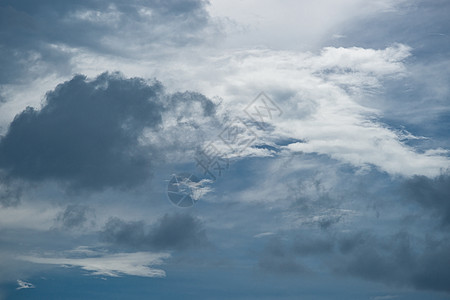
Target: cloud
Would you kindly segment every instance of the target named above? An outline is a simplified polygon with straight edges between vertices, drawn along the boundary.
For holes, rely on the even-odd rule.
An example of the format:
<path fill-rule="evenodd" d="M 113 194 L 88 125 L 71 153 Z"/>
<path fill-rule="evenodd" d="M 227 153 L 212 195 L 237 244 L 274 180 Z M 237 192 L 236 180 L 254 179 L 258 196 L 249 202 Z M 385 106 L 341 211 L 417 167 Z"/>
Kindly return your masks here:
<path fill-rule="evenodd" d="M 446 174 L 447 175 L 442 175 L 435 178 L 428 178 L 424 176 L 416 176 L 406 181 L 402 189 L 407 200 L 412 200 L 418 203 L 426 210 L 430 210 L 433 214 L 439 218 L 441 226 L 445 228 L 450 225 L 450 176 Z"/>
<path fill-rule="evenodd" d="M 372 235 L 366 235 L 363 239 L 359 233 L 355 237 L 352 249 L 346 251 L 345 256 L 340 256 L 335 262 L 338 271 L 360 277 L 365 279 L 377 281 L 389 284 L 412 286 L 417 289 L 441 291 L 449 293 L 450 279 L 450 244 L 448 239 L 434 240 L 436 239 L 427 239 L 423 240 L 405 232 L 401 232 L 387 237 L 379 237 Z M 422 247 L 416 247 L 417 243 L 421 243 Z"/>
<path fill-rule="evenodd" d="M 274 234 L 273 232 L 262 232 L 264 233 L 260 233 L 253 236 L 255 238 L 262 238 L 268 236 L 270 236 Z"/>
<path fill-rule="evenodd" d="M 398 9 L 396 13 L 377 14 L 357 21 L 357 25 L 353 22 L 345 24 L 342 28 L 346 34 L 346 38 L 335 41 L 330 41 L 333 46 L 340 47 L 350 47 L 357 45 L 361 47 L 377 49 L 384 48 L 386 44 L 401 43 L 410 46 L 412 57 L 406 61 L 408 76 L 401 80 L 382 82 L 387 92 L 367 97 L 366 102 L 383 109 L 384 118 L 392 124 L 401 124 L 418 135 L 430 137 L 426 144 L 431 145 L 448 147 L 448 140 L 447 127 L 445 119 L 448 118 L 448 102 L 449 86 L 448 81 L 449 75 L 449 37 L 446 29 L 449 25 L 447 15 L 450 8 L 450 2 L 443 0 L 427 1 L 420 0 L 416 1 L 398 1 Z"/>
<path fill-rule="evenodd" d="M 351 23 L 356 18 L 364 19 L 373 16 L 379 16 L 381 12 L 395 9 L 399 1 L 393 0 L 386 0 L 367 2 L 359 0 L 353 0 L 342 2 L 338 2 L 327 0 L 322 0 L 315 2 L 307 2 L 291 0 L 286 0 L 281 3 L 269 1 L 259 1 L 217 0 L 211 2 L 211 15 L 216 16 L 221 16 L 225 19 L 224 24 L 228 30 L 227 43 L 240 48 L 264 45 L 273 49 L 309 49 L 328 42 L 327 36 L 338 33 L 343 24 Z"/>
<path fill-rule="evenodd" d="M 217 66 L 212 73 L 202 65 L 182 61 L 164 62 L 167 77 L 173 79 L 182 65 L 186 78 L 196 78 L 194 82 L 176 79 L 174 85 L 194 87 L 206 95 L 221 95 L 223 107 L 228 111 L 229 121 L 236 117 L 245 117 L 243 110 L 255 97 L 260 91 L 264 91 L 284 112 L 280 117 L 276 116 L 267 121 L 271 125 L 265 130 L 259 130 L 255 124 L 249 124 L 258 137 L 255 145 L 264 144 L 272 145 L 281 139 L 299 140 L 286 145 L 279 150 L 326 155 L 336 160 L 363 169 L 374 168 L 394 176 L 406 176 L 422 175 L 430 177 L 439 176 L 443 170 L 450 167 L 450 161 L 443 151 L 439 152 L 421 136 L 409 132 L 407 127 L 401 127 L 402 123 L 391 123 L 385 116 L 392 116 L 389 106 L 383 106 L 384 94 L 392 84 L 400 84 L 409 80 L 416 67 L 410 62 L 415 59 L 414 50 L 406 44 L 393 43 L 389 46 L 379 49 L 356 47 L 324 47 L 319 53 L 265 49 L 222 50 L 215 56 L 206 57 L 207 65 Z M 268 151 L 249 146 L 240 157 L 266 156 Z M 401 114 L 403 107 L 399 104 L 395 113 Z M 225 144 L 220 150 L 228 150 Z M 396 89 L 396 93 L 401 93 L 401 89 Z"/>
<path fill-rule="evenodd" d="M 56 224 L 60 226 L 63 229 L 73 230 L 82 229 L 91 221 L 91 225 L 93 222 L 92 220 L 95 216 L 94 212 L 89 206 L 83 205 L 73 204 L 69 204 L 64 211 L 59 214 L 56 219 Z"/>
<path fill-rule="evenodd" d="M 8 171 L 9 176 L 37 182 L 49 179 L 66 181 L 76 188 L 100 189 L 109 186 L 126 187 L 140 182 L 149 176 L 151 169 L 150 158 L 146 152 L 150 150 L 139 146 L 138 139 L 139 135 L 145 127 L 155 128 L 161 121 L 161 106 L 159 98 L 162 88 L 158 82 L 148 85 L 141 79 L 123 79 L 117 74 L 109 74 L 105 73 L 90 82 L 84 76 L 76 76 L 71 80 L 60 85 L 54 91 L 47 93 L 45 105 L 39 111 L 29 107 L 16 117 L 11 124 L 7 133 L 0 142 L 0 166 Z"/>
<path fill-rule="evenodd" d="M 304 231 L 300 233 L 294 232 L 275 235 L 268 241 L 258 257 L 258 267 L 267 272 L 273 273 L 300 274 L 304 272 L 316 273 L 322 273 L 326 270 L 336 276 L 352 276 L 370 281 L 379 282 L 392 286 L 411 287 L 421 290 L 430 290 L 450 293 L 449 285 L 450 271 L 450 243 L 448 239 L 424 237 L 403 231 L 392 234 L 378 234 L 368 231 L 354 231 L 350 233 L 335 233 L 321 237 L 313 233 Z"/>
<path fill-rule="evenodd" d="M 312 238 L 308 237 L 304 238 L 300 237 L 293 242 L 293 250 L 294 252 L 303 256 L 310 255 L 314 255 L 327 254 L 332 252 L 334 246 L 332 241 L 326 239 L 318 238 Z"/>
<path fill-rule="evenodd" d="M 425 11 L 391 10 L 400 1 L 380 0 L 372 2 L 350 0 L 340 4 L 327 0 L 307 4 L 288 0 L 286 5 L 268 1 L 185 1 L 88 1 L 70 2 L 8 0 L 0 5 L 0 85 L 2 103 L 0 157 L 2 246 L 8 253 L 41 249 L 70 248 L 99 239 L 120 254 L 83 247 L 57 255 L 29 255 L 23 266 L 32 269 L 61 265 L 83 268 L 90 274 L 162 276 L 164 270 L 155 269 L 145 251 L 168 251 L 190 257 L 187 264 L 204 264 L 211 279 L 254 261 L 261 270 L 285 276 L 317 273 L 311 282 L 315 293 L 342 293 L 362 298 L 360 291 L 369 285 L 359 283 L 365 278 L 379 291 L 379 282 L 391 286 L 388 293 L 368 293 L 366 298 L 388 299 L 397 294 L 397 285 L 448 293 L 449 245 L 446 233 L 449 216 L 447 176 L 438 177 L 449 165 L 445 128 L 448 92 L 445 36 L 424 37 L 424 32 L 441 32 L 447 25 L 445 1 L 405 3 L 401 8 L 425 7 Z M 153 223 L 154 217 L 174 208 L 160 198 L 165 190 L 160 184 L 171 174 L 193 166 L 195 150 L 216 138 L 235 117 L 247 118 L 243 110 L 262 90 L 284 111 L 281 117 L 274 116 L 263 131 L 254 123 L 245 121 L 258 137 L 234 162 L 221 179 L 214 182 L 214 189 L 189 186 L 207 199 L 198 203 L 201 219 L 188 214 L 168 214 Z M 208 13 L 236 17 L 243 27 L 215 45 L 201 44 L 217 32 Z M 45 91 L 74 72 L 95 76 L 105 70 L 120 70 L 130 76 L 161 79 L 163 83 L 109 73 L 96 77 L 75 76 L 46 95 L 41 109 L 35 105 Z M 16 281 L 19 263 L 2 254 L 3 277 Z M 282 292 L 286 295 L 305 292 L 294 280 L 273 279 L 287 283 Z M 209 237 L 225 251 L 197 254 L 209 243 Z M 350 292 L 341 290 L 344 275 L 355 278 Z M 89 228 L 94 207 L 103 229 Z M 249 286 L 230 276 L 220 286 Z M 378 20 L 369 27 L 353 22 L 353 18 L 366 19 Z M 431 26 L 430 6 L 438 12 L 438 26 Z M 215 262 L 222 259 L 232 262 L 218 273 Z M 346 21 L 355 30 L 343 32 L 340 25 Z M 410 178 L 402 187 L 404 194 L 398 195 L 398 182 Z M 186 273 L 176 260 L 173 271 Z M 263 286 L 270 295 L 274 285 Z M 213 298 L 214 286 L 206 291 Z M 83 233 L 73 239 L 73 230 Z M 327 42 L 326 35 L 339 37 Z M 277 168 L 283 157 L 289 160 Z M 220 95 L 212 102 L 208 96 Z"/>
<path fill-rule="evenodd" d="M 176 1 L 161 1 L 155 0 L 143 2 L 138 0 L 125 3 L 117 1 L 97 1 L 87 0 L 76 3 L 62 1 L 57 4 L 48 0 L 38 2 L 22 0 L 18 1 L 3 1 L 0 7 L 0 33 L 2 37 L 0 51 L 0 62 L 3 71 L 0 76 L 0 84 L 20 82 L 54 72 L 69 73 L 72 67 L 71 60 L 72 55 L 81 49 L 103 54 L 118 54 L 124 56 L 137 56 L 163 46 L 167 49 L 198 43 L 204 40 L 209 34 L 211 22 L 206 10 L 207 2 L 202 0 Z"/>
<path fill-rule="evenodd" d="M 0 205 L 3 207 L 7 207 L 16 206 L 20 201 L 21 195 L 23 190 L 21 185 L 16 182 L 11 182 L 13 181 L 9 180 L 3 176 L 1 176 L 0 191 Z"/>
<path fill-rule="evenodd" d="M 116 73 L 104 73 L 92 80 L 80 75 L 57 86 L 55 90 L 47 93 L 45 102 L 40 110 L 29 107 L 15 117 L 6 134 L 0 141 L 0 166 L 9 178 L 35 182 L 53 180 L 67 184 L 71 189 L 100 190 L 108 187 L 121 188 L 130 188 L 143 182 L 151 176 L 153 164 L 160 161 L 168 144 L 173 144 L 175 140 L 165 143 L 159 137 L 152 141 L 151 136 L 165 136 L 168 132 L 162 134 L 158 133 L 161 128 L 164 111 L 170 111 L 165 121 L 175 119 L 186 118 L 178 105 L 193 106 L 199 102 L 201 106 L 197 113 L 207 116 L 214 115 L 215 109 L 213 103 L 201 94 L 188 92 L 171 95 L 166 95 L 161 84 L 155 81 L 149 83 L 140 78 L 127 79 Z M 195 119 L 193 123 L 177 128 L 179 135 L 186 135 L 186 131 L 195 131 Z M 144 132 L 147 136 L 147 142 L 143 140 Z M 168 103 L 163 102 L 168 98 Z"/>
<path fill-rule="evenodd" d="M 292 137 L 306 141 L 305 142 L 289 144 L 288 149 L 308 153 L 326 154 L 335 159 L 360 167 L 371 165 L 392 175 L 410 176 L 414 175 L 437 176 L 444 169 L 449 167 L 450 163 L 447 157 L 430 153 L 421 153 L 406 144 L 404 137 L 378 120 L 383 116 L 383 112 L 361 104 L 359 96 L 368 94 L 371 89 L 380 89 L 380 79 L 384 77 L 398 77 L 404 76 L 405 67 L 402 62 L 409 54 L 410 49 L 403 45 L 397 45 L 381 50 L 377 50 L 358 48 L 327 48 L 318 56 L 305 61 L 310 63 L 311 71 L 316 72 L 311 79 L 316 81 L 316 88 L 312 89 L 305 87 L 302 92 L 298 92 L 287 105 L 292 106 L 298 106 L 296 110 L 287 109 L 287 111 L 297 111 L 302 108 L 301 104 L 312 101 L 314 109 L 305 117 L 299 120 L 287 114 L 279 124 L 280 134 L 289 130 Z"/>
<path fill-rule="evenodd" d="M 279 273 L 293 274 L 314 273 L 314 269 L 309 267 L 308 260 L 312 257 L 319 257 L 323 258 L 333 253 L 335 245 L 333 239 L 326 237 L 320 237 L 316 235 L 306 234 L 302 234 L 290 232 L 288 235 L 284 234 L 271 235 L 270 239 L 266 243 L 258 258 L 258 267 L 267 272 L 272 273 L 272 272 Z"/>
<path fill-rule="evenodd" d="M 199 219 L 187 214 L 166 214 L 154 225 L 148 229 L 144 222 L 140 221 L 133 221 L 127 222 L 117 218 L 110 218 L 101 233 L 101 239 L 109 243 L 119 246 L 136 249 L 171 250 L 183 250 L 193 248 L 204 247 L 209 243 L 203 226 Z"/>
<path fill-rule="evenodd" d="M 258 267 L 262 270 L 272 273 L 285 274 L 302 274 L 311 272 L 308 268 L 301 264 L 301 263 L 293 253 L 288 249 L 286 247 L 280 238 L 275 236 L 270 238 L 270 239 L 265 246 L 258 260 Z"/>
<path fill-rule="evenodd" d="M 16 289 L 18 290 L 25 289 L 35 288 L 35 286 L 31 283 L 23 281 L 18 279 L 17 282 L 18 286 L 19 285 Z"/>
<path fill-rule="evenodd" d="M 134 253 L 99 254 L 95 257 L 81 258 L 70 258 L 27 256 L 20 256 L 18 259 L 38 264 L 44 264 L 65 266 L 78 267 L 90 272 L 91 275 L 101 275 L 114 277 L 118 277 L 124 275 L 131 275 L 145 277 L 165 277 L 165 271 L 163 270 L 149 267 L 155 265 L 161 265 L 165 259 L 169 258 L 171 254 L 163 253 L 138 252 Z"/>
<path fill-rule="evenodd" d="M 176 59 L 146 64 L 140 61 L 133 63 L 132 73 L 163 76 L 177 87 L 199 90 L 206 95 L 219 95 L 224 99 L 223 106 L 232 112 L 229 117 L 242 116 L 242 110 L 256 95 L 259 91 L 264 90 L 277 104 L 285 112 L 282 117 L 271 122 L 272 128 L 263 132 L 257 131 L 260 143 L 272 144 L 275 138 L 288 138 L 303 141 L 285 146 L 284 150 L 328 155 L 334 159 L 362 168 L 374 167 L 393 175 L 411 176 L 415 175 L 436 176 L 450 165 L 448 158 L 443 154 L 411 146 L 410 140 L 419 140 L 412 134 L 406 134 L 392 126 L 382 117 L 391 113 L 378 105 L 385 86 L 410 78 L 411 65 L 408 60 L 413 56 L 415 50 L 405 44 L 392 43 L 389 47 L 378 49 L 355 47 L 325 47 L 318 53 L 258 49 L 234 51 L 222 50 L 215 56 L 197 57 L 194 61 L 202 58 L 205 64 Z M 104 65 L 129 66 L 126 62 L 104 58 L 98 67 L 102 70 Z M 267 151 L 263 151 L 254 147 L 246 149 L 242 156 L 267 155 Z M 88 64 L 80 68 L 90 68 L 94 55 L 87 59 Z M 217 65 L 213 72 L 204 66 Z M 179 122 L 178 125 L 186 125 L 190 122 Z M 174 132 L 170 137 L 179 137 Z"/>

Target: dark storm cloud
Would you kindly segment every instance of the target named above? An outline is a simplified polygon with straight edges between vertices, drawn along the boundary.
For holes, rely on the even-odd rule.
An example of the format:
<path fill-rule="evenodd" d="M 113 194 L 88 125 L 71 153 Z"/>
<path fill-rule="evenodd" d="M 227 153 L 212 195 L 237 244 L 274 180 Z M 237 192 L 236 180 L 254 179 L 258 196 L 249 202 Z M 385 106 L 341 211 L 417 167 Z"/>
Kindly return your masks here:
<path fill-rule="evenodd" d="M 46 72 L 64 71 L 70 68 L 68 61 L 71 55 L 59 46 L 88 49 L 98 53 L 114 53 L 123 56 L 137 56 L 142 46 L 181 46 L 197 42 L 206 36 L 205 29 L 209 22 L 209 16 L 205 7 L 208 2 L 201 0 L 173 1 L 145 1 L 135 0 L 123 2 L 119 1 L 97 1 L 91 0 L 75 1 L 55 1 L 51 0 L 37 1 L 24 0 L 14 1 L 5 0 L 0 3 L 0 64 L 2 71 L 0 75 L 0 84 L 14 82 L 26 79 L 24 74 L 36 76 Z"/>
<path fill-rule="evenodd" d="M 100 190 L 107 187 L 128 188 L 143 182 L 151 175 L 154 162 L 162 160 L 162 154 L 155 148 L 160 145 L 142 145 L 139 139 L 145 129 L 150 129 L 152 134 L 160 134 L 162 114 L 168 111 L 169 117 L 177 118 L 177 113 L 184 113 L 176 109 L 177 101 L 166 103 L 173 96 L 164 94 L 162 85 L 156 81 L 150 84 L 139 78 L 124 79 L 119 73 L 105 73 L 91 81 L 80 75 L 60 85 L 46 95 L 46 100 L 41 109 L 37 110 L 29 107 L 15 117 L 6 134 L 0 141 L 0 167 L 8 178 L 24 180 L 28 182 L 41 182 L 45 180 L 54 180 L 68 184 L 71 189 Z M 201 94 L 187 92 L 182 94 L 186 106 L 190 106 L 194 103 L 200 103 L 204 106 L 203 114 L 212 114 L 215 105 Z M 194 129 L 190 127 L 184 130 Z"/>
<path fill-rule="evenodd" d="M 187 214 L 174 214 L 170 215 L 166 214 L 152 227 L 148 228 L 143 221 L 133 221 L 127 222 L 117 218 L 111 218 L 109 219 L 100 235 L 102 240 L 109 243 L 127 248 L 159 250 L 181 250 L 206 246 L 208 242 L 205 231 L 202 224 L 199 219 Z"/>
<path fill-rule="evenodd" d="M 423 176 L 417 176 L 405 182 L 404 188 L 406 199 L 411 199 L 419 203 L 424 209 L 429 210 L 440 220 L 440 225 L 447 228 L 450 224 L 450 175 L 442 175 L 435 178 L 430 178 Z"/>

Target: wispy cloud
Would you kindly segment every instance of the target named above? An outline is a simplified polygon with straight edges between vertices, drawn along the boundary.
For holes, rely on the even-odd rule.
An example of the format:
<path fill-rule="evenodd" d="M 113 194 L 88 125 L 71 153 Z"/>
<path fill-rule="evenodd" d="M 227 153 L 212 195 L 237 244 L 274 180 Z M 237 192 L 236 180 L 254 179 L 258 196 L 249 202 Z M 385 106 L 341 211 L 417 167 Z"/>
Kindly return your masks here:
<path fill-rule="evenodd" d="M 258 234 L 254 235 L 254 238 L 260 238 L 273 235 L 275 233 L 271 232 L 265 232 Z"/>
<path fill-rule="evenodd" d="M 145 277 L 165 277 L 166 275 L 164 270 L 151 267 L 151 266 L 163 264 L 164 259 L 170 258 L 170 254 L 166 253 L 154 253 L 146 252 L 126 253 L 106 254 L 99 252 L 95 252 L 96 257 L 78 258 L 45 257 L 35 256 L 20 256 L 18 259 L 38 264 L 44 264 L 64 266 L 75 267 L 79 267 L 84 270 L 89 271 L 91 275 L 99 275 L 117 277 L 124 275 L 131 275 Z"/>

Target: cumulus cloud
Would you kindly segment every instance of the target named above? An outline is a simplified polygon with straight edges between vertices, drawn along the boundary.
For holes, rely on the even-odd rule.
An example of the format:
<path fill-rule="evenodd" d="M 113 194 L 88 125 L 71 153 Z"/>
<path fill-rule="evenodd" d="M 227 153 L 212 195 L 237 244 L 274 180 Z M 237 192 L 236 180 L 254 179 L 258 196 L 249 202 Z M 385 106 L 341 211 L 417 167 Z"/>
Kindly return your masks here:
<path fill-rule="evenodd" d="M 10 125 L 8 132 L 2 139 L 0 145 L 0 165 L 13 177 L 34 181 L 52 179 L 70 182 L 73 187 L 83 187 L 93 189 L 100 189 L 107 186 L 127 186 L 143 180 L 149 176 L 151 168 L 150 159 L 145 148 L 139 147 L 138 138 L 140 133 L 146 127 L 155 128 L 161 121 L 161 106 L 159 99 L 162 88 L 158 82 L 148 85 L 139 79 L 124 80 L 117 75 L 104 73 L 91 82 L 82 76 L 76 76 L 71 80 L 58 86 L 55 90 L 47 94 L 44 106 L 39 110 L 28 108 L 18 115 Z"/>
<path fill-rule="evenodd" d="M 252 129 L 259 138 L 254 147 L 248 147 L 240 156 L 267 156 L 268 152 L 255 147 L 260 144 L 274 144 L 275 140 L 282 138 L 303 141 L 285 146 L 286 151 L 325 154 L 335 159 L 362 168 L 374 167 L 393 175 L 411 176 L 415 175 L 436 176 L 449 167 L 449 160 L 444 154 L 426 148 L 418 150 L 409 143 L 411 140 L 424 141 L 404 130 L 396 129 L 384 122 L 384 115 L 391 113 L 379 106 L 378 101 L 387 83 L 398 82 L 410 77 L 408 58 L 414 53 L 412 48 L 404 44 L 394 44 L 384 49 L 354 47 L 325 47 L 318 53 L 263 49 L 241 50 L 237 51 L 221 50 L 218 55 L 201 58 L 208 63 L 199 64 L 180 59 L 152 63 L 148 65 L 136 62 L 131 72 L 151 76 L 160 75 L 177 88 L 198 90 L 207 95 L 220 95 L 223 99 L 222 103 L 228 112 L 229 121 L 236 117 L 245 117 L 242 111 L 260 91 L 265 91 L 280 107 L 284 112 L 283 116 L 271 120 L 271 126 L 263 132 L 255 125 Z M 125 62 L 105 59 L 100 63 L 126 66 Z M 189 125 L 192 120 L 180 118 L 176 124 L 181 127 Z M 85 58 L 79 62 L 86 68 L 92 65 L 91 58 Z M 178 99 L 187 97 L 176 93 L 173 98 Z M 172 130 L 171 137 L 183 137 Z M 175 125 L 165 122 L 163 127 Z M 205 66 L 216 66 L 213 71 Z M 85 59 L 89 62 L 89 66 L 82 63 Z M 164 67 L 165 73 L 156 72 Z M 209 108 L 199 104 L 207 112 Z M 223 145 L 222 150 L 226 151 L 227 146 Z M 164 139 L 159 137 L 152 140 Z"/>

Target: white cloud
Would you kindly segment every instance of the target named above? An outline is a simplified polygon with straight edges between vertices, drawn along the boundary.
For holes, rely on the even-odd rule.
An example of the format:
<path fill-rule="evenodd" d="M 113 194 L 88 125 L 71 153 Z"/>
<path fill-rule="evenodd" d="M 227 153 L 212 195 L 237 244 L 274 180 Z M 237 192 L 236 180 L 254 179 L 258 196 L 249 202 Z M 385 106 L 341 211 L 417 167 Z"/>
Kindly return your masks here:
<path fill-rule="evenodd" d="M 282 51 L 261 50 L 241 51 L 218 59 L 223 62 L 217 65 L 226 66 L 226 70 L 215 70 L 219 73 L 223 71 L 222 84 L 218 90 L 227 101 L 226 105 L 233 107 L 235 114 L 242 114 L 242 110 L 258 91 L 265 90 L 285 112 L 281 118 L 270 120 L 275 127 L 273 132 L 259 132 L 261 140 L 269 140 L 279 137 L 300 139 L 305 142 L 290 144 L 287 149 L 301 152 L 324 154 L 340 161 L 360 167 L 372 165 L 392 175 L 401 175 L 405 176 L 418 175 L 435 176 L 449 168 L 450 162 L 447 157 L 440 155 L 444 151 L 429 151 L 425 153 L 419 153 L 404 143 L 405 134 L 396 132 L 377 120 L 383 116 L 383 111 L 375 109 L 361 103 L 365 94 L 380 88 L 381 79 L 394 80 L 398 77 L 408 76 L 403 60 L 410 55 L 410 48 L 404 45 L 395 45 L 382 50 L 358 48 L 325 48 L 319 55 Z M 409 138 L 416 138 L 409 134 Z"/>
<path fill-rule="evenodd" d="M 353 0 L 335 1 L 329 0 L 307 1 L 285 0 L 280 1 L 258 0 L 213 0 L 209 8 L 211 15 L 221 19 L 228 33 L 227 44 L 238 47 L 266 46 L 276 49 L 310 49 L 318 45 L 328 36 L 332 36 L 332 31 L 345 22 L 357 18 L 363 18 L 378 13 L 395 10 L 398 3 L 403 2 L 396 0 L 381 0 L 375 1 Z"/>
<path fill-rule="evenodd" d="M 92 275 L 101 275 L 105 276 L 118 277 L 122 275 L 131 275 L 145 277 L 165 277 L 166 275 L 165 271 L 161 269 L 157 269 L 150 266 L 163 264 L 163 260 L 169 258 L 171 254 L 165 253 L 154 253 L 146 252 L 126 253 L 106 254 L 102 252 L 95 252 L 96 257 L 78 258 L 44 257 L 34 256 L 20 256 L 18 259 L 38 264 L 45 264 L 65 266 L 75 267 L 79 267 L 87 271 L 91 272 Z"/>
<path fill-rule="evenodd" d="M 38 230 L 48 230 L 54 223 L 55 216 L 60 212 L 60 208 L 56 207 L 50 203 L 34 202 L 22 201 L 22 205 L 6 207 L 2 207 L 0 210 L 0 226 L 3 228 L 18 228 Z"/>

